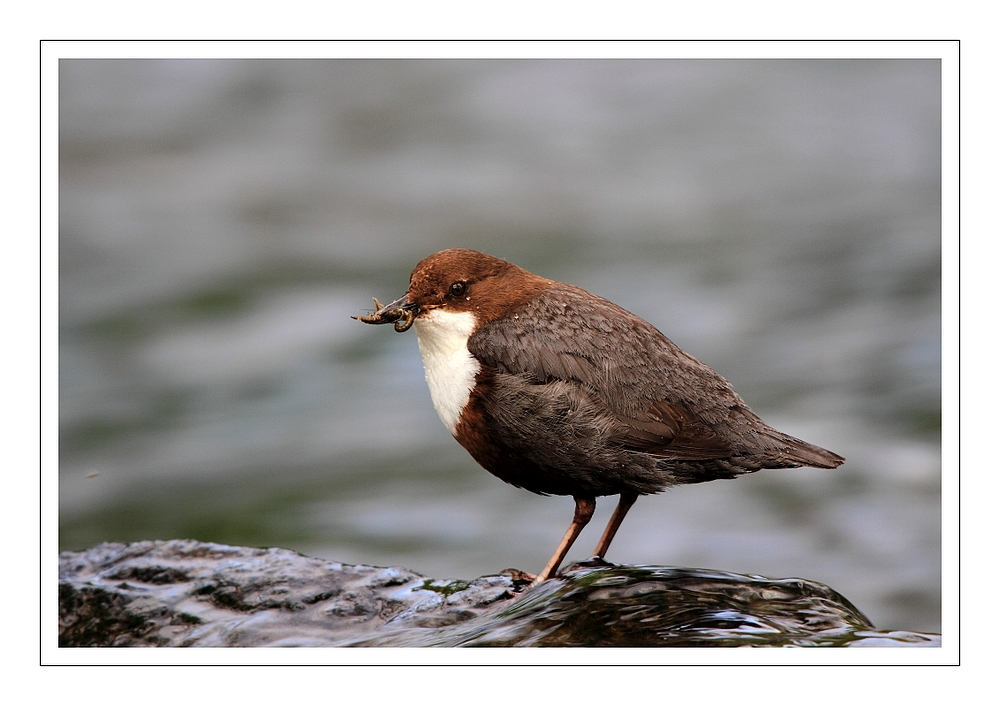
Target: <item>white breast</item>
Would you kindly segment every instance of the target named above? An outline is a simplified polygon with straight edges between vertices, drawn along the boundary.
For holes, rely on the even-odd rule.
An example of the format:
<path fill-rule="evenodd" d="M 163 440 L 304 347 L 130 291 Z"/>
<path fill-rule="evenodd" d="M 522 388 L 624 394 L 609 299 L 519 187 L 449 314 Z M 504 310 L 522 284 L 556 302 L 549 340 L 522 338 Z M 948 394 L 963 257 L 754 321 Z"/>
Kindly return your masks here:
<path fill-rule="evenodd" d="M 471 312 L 452 312 L 436 309 L 418 318 L 414 322 L 428 385 L 434 406 L 445 426 L 454 435 L 462 411 L 470 396 L 480 365 L 468 350 L 467 343 L 475 328 L 476 320 Z"/>

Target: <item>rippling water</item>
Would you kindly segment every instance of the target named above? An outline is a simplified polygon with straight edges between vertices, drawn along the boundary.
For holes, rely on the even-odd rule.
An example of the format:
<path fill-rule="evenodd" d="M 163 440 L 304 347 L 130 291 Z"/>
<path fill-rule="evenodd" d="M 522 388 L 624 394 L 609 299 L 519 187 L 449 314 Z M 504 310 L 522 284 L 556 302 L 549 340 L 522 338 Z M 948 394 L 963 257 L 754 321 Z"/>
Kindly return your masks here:
<path fill-rule="evenodd" d="M 716 368 L 769 423 L 848 457 L 838 471 L 799 469 L 681 488 L 637 503 L 608 554 L 615 563 L 687 565 L 770 576 L 801 576 L 833 586 L 882 629 L 940 630 L 940 75 L 934 61 L 173 61 L 63 60 L 60 70 L 60 509 L 62 548 L 76 550 L 100 541 L 187 537 L 224 543 L 287 547 L 344 562 L 406 566 L 428 576 L 470 578 L 511 566 L 534 572 L 542 566 L 573 515 L 571 499 L 536 497 L 505 485 L 477 467 L 441 426 L 430 404 L 414 337 L 362 326 L 348 318 L 403 292 L 413 263 L 443 246 L 474 247 L 607 297 L 649 320 L 690 353 Z M 571 558 L 584 558 L 614 505 L 607 499 Z"/>
<path fill-rule="evenodd" d="M 83 552 L 62 552 L 59 557 L 59 640 L 61 646 L 256 647 L 774 647 L 942 647 L 941 635 L 906 631 L 879 631 L 848 601 L 825 585 L 801 579 L 772 579 L 711 570 L 655 566 L 617 566 L 598 560 L 571 564 L 558 578 L 529 587 L 530 579 L 512 572 L 467 581 L 431 579 L 404 568 L 345 565 L 277 548 L 247 548 L 183 540 L 98 544 Z"/>

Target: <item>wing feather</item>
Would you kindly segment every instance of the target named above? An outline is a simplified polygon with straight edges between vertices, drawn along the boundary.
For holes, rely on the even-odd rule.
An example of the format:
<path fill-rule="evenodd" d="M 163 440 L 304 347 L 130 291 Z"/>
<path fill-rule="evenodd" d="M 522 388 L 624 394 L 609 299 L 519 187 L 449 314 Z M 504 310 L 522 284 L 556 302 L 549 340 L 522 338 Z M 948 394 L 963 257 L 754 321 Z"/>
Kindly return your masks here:
<path fill-rule="evenodd" d="M 516 375 L 521 394 L 536 394 L 539 406 L 546 401 L 546 387 L 558 383 L 559 394 L 579 396 L 581 405 L 608 412 L 600 423 L 606 428 L 607 440 L 616 447 L 677 460 L 704 460 L 730 457 L 734 450 L 710 425 L 726 413 L 718 408 L 721 394 L 722 405 L 744 406 L 741 400 L 721 376 L 681 351 L 653 326 L 616 305 L 570 285 L 558 284 L 544 294 L 529 301 L 507 315 L 479 329 L 469 340 L 469 349 L 481 364 L 500 375 Z M 523 380 L 531 380 L 535 392 L 526 391 Z"/>

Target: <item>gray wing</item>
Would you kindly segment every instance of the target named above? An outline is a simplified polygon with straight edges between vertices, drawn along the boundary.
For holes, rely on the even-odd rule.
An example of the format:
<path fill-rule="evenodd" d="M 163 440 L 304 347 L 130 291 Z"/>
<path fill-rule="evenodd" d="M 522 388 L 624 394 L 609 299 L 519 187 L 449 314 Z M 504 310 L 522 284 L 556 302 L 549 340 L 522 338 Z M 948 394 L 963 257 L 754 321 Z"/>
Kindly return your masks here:
<path fill-rule="evenodd" d="M 601 426 L 606 439 L 620 448 L 678 460 L 702 460 L 726 458 L 734 453 L 729 443 L 713 430 L 714 423 L 725 421 L 728 407 L 746 407 L 726 381 L 711 369 L 684 353 L 651 325 L 619 307 L 571 285 L 557 284 L 552 289 L 476 332 L 469 340 L 469 350 L 494 376 L 494 385 L 516 388 L 516 395 L 534 397 L 521 408 L 551 408 L 554 395 L 559 397 L 562 406 L 602 411 Z M 582 436 L 593 431 L 580 429 Z"/>

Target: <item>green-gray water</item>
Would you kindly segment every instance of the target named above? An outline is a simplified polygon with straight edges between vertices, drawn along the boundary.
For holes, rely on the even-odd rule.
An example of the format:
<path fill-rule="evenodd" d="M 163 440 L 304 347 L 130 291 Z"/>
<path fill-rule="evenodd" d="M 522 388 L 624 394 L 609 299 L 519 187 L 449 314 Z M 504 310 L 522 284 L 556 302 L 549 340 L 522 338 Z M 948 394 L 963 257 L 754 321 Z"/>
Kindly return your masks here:
<path fill-rule="evenodd" d="M 472 246 L 543 275 L 578 284 L 647 318 L 679 345 L 723 374 L 768 423 L 848 457 L 842 469 L 766 471 L 741 479 L 680 488 L 636 504 L 607 557 L 617 563 L 698 566 L 750 574 L 806 577 L 836 588 L 881 629 L 940 631 L 940 75 L 934 61 L 70 61 L 60 68 L 60 525 L 62 549 L 79 549 L 103 541 L 180 538 L 291 549 L 348 563 L 405 566 L 427 576 L 469 579 L 511 566 L 533 572 L 541 568 L 572 516 L 571 499 L 535 497 L 488 476 L 448 436 L 431 407 L 414 337 L 363 326 L 349 318 L 402 293 L 414 262 L 442 247 Z M 584 559 L 614 505 L 607 499 L 569 559 Z"/>

